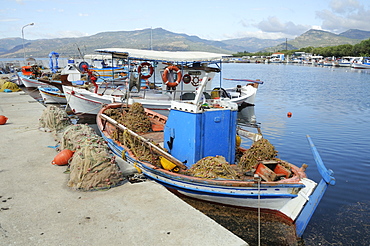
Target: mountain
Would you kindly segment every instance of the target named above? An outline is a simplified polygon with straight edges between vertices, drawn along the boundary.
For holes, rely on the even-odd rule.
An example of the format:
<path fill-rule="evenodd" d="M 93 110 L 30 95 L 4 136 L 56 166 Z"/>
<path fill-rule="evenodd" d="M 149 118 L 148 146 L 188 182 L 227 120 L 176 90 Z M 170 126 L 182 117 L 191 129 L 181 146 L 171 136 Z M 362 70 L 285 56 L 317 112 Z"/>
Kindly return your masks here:
<path fill-rule="evenodd" d="M 256 52 L 265 48 L 277 45 L 285 41 L 285 39 L 267 39 L 251 38 L 245 37 L 247 38 L 231 39 L 222 41 L 222 42 L 231 46 L 237 47 L 237 49 L 233 49 L 234 51 L 238 51 L 243 52 L 243 51 L 252 52 Z"/>
<path fill-rule="evenodd" d="M 88 37 L 72 38 L 29 40 L 25 40 L 25 48 L 26 56 L 41 57 L 48 57 L 48 54 L 52 51 L 59 53 L 61 57 L 77 57 L 81 54 L 93 54 L 95 49 L 104 48 L 119 47 L 143 49 L 150 49 L 151 45 L 153 50 L 188 51 L 206 51 L 210 52 L 231 54 L 234 47 L 223 43 L 219 41 L 213 41 L 202 39 L 198 37 L 184 34 L 179 34 L 170 32 L 161 28 L 147 29 L 133 31 L 103 32 Z M 21 46 L 13 49 L 0 52 L 0 58 L 4 58 L 23 57 L 23 47 Z M 0 39 L 0 47 L 2 47 L 6 40 Z"/>
<path fill-rule="evenodd" d="M 185 34 L 174 33 L 161 28 L 147 29 L 132 31 L 102 32 L 91 36 L 75 38 L 42 39 L 36 40 L 24 40 L 24 45 L 25 49 L 23 49 L 23 40 L 20 38 L 10 38 L 0 39 L 0 58 L 19 58 L 23 57 L 25 52 L 27 57 L 32 56 L 46 59 L 51 51 L 59 53 L 61 57 L 67 58 L 72 57 L 79 57 L 85 54 L 94 54 L 96 49 L 118 47 L 142 49 L 164 50 L 181 51 L 203 51 L 229 54 L 246 51 L 251 52 L 261 51 L 266 52 L 273 52 L 286 49 L 297 49 L 310 46 L 315 47 L 320 47 L 344 44 L 355 44 L 370 37 L 370 32 L 353 29 L 349 30 L 338 35 L 325 31 L 312 29 L 304 33 L 293 40 L 285 41 L 285 39 L 261 39 L 248 37 L 236 39 L 231 39 L 220 41 L 215 41 L 203 39 Z"/>
<path fill-rule="evenodd" d="M 341 36 L 353 39 L 360 39 L 362 40 L 370 38 L 370 31 L 364 31 L 356 29 L 351 29 L 339 34 L 339 36 Z"/>
<path fill-rule="evenodd" d="M 298 49 L 306 47 L 320 47 L 335 46 L 345 44 L 349 44 L 353 45 L 358 43 L 365 39 L 370 38 L 370 32 L 352 29 L 340 34 L 336 34 L 326 31 L 319 30 L 311 29 L 306 32 L 292 40 L 290 40 L 286 43 L 282 43 L 276 46 L 272 47 L 262 50 L 264 52 L 274 52 L 280 50 L 285 50 L 288 44 L 288 50 Z"/>

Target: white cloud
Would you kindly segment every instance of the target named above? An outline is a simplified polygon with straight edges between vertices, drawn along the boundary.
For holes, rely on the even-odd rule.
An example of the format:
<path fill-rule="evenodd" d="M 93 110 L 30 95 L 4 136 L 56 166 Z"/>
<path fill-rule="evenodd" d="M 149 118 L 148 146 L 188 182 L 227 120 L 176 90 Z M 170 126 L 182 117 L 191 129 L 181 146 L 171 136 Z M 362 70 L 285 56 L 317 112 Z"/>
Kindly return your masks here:
<path fill-rule="evenodd" d="M 0 22 L 12 22 L 19 21 L 19 19 L 0 19 Z"/>
<path fill-rule="evenodd" d="M 363 30 L 370 31 L 370 10 L 367 9 L 356 0 L 333 0 L 330 4 L 330 10 L 317 11 L 316 15 L 318 18 L 323 20 L 322 25 L 323 29 L 338 33 L 345 31 L 349 29 L 358 29 Z"/>
<path fill-rule="evenodd" d="M 329 5 L 331 9 L 335 12 L 340 14 L 354 11 L 360 7 L 360 5 L 358 1 L 356 0 L 332 0 Z"/>
<path fill-rule="evenodd" d="M 268 20 L 264 20 L 255 25 L 255 26 L 263 32 L 270 33 L 279 33 L 291 36 L 299 35 L 311 28 L 311 26 L 307 25 L 294 24 L 294 23 L 290 21 L 283 23 L 278 18 L 274 16 L 271 16 L 266 19 Z"/>
<path fill-rule="evenodd" d="M 83 13 L 79 13 L 78 16 L 82 17 L 86 17 L 90 15 L 89 14 Z"/>

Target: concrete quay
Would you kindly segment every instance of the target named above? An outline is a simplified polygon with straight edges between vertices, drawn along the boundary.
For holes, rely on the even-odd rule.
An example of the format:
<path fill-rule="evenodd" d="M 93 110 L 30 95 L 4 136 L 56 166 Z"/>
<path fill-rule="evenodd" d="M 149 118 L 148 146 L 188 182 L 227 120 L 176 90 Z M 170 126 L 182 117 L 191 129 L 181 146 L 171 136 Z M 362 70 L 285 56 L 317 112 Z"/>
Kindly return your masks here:
<path fill-rule="evenodd" d="M 9 118 L 5 125 L 0 125 L 0 245 L 138 245 L 200 245 L 204 246 L 209 245 L 248 245 L 247 243 L 223 227 L 166 190 L 163 186 L 150 181 L 133 184 L 128 182 L 121 186 L 105 191 L 83 192 L 73 190 L 67 187 L 68 174 L 64 174 L 66 167 L 56 166 L 50 164 L 57 152 L 52 148 L 48 147 L 56 144 L 52 133 L 43 132 L 38 129 L 38 121 L 45 107 L 23 92 L 0 93 L 0 115 L 4 115 Z"/>

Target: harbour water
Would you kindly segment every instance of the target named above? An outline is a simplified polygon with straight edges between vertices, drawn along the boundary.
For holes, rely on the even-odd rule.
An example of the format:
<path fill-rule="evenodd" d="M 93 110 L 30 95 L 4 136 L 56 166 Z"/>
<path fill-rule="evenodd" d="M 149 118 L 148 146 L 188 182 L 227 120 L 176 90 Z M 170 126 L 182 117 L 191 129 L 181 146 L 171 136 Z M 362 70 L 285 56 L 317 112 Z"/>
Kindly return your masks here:
<path fill-rule="evenodd" d="M 330 186 L 326 192 L 303 235 L 304 245 L 369 245 L 370 237 L 370 198 L 368 188 L 370 184 L 369 171 L 370 163 L 370 72 L 337 67 L 320 67 L 278 64 L 223 64 L 222 78 L 238 78 L 259 79 L 265 83 L 260 86 L 253 109 L 258 123 L 264 136 L 272 143 L 279 152 L 280 158 L 300 166 L 303 162 L 309 165 L 307 172 L 309 177 L 319 183 L 320 179 L 310 148 L 306 139 L 306 135 L 310 135 L 320 154 L 326 166 L 334 171 L 336 182 L 336 186 Z M 230 86 L 234 84 L 224 80 L 224 87 Z M 241 116 L 239 124 L 247 124 Z M 287 117 L 288 112 L 292 112 L 292 117 Z"/>
<path fill-rule="evenodd" d="M 370 182 L 368 172 L 370 165 L 370 71 L 355 70 L 348 68 L 303 66 L 297 65 L 271 64 L 230 64 L 223 64 L 221 78 L 246 79 L 259 79 L 264 82 L 259 88 L 254 107 L 248 107 L 242 110 L 239 115 L 239 125 L 249 125 L 248 119 L 244 118 L 254 112 L 255 119 L 263 134 L 275 147 L 279 152 L 279 158 L 283 159 L 300 166 L 304 163 L 308 164 L 307 175 L 312 179 L 319 183 L 320 177 L 305 135 L 310 135 L 320 154 L 326 166 L 334 171 L 337 185 L 329 187 L 312 218 L 300 242 L 295 241 L 291 234 L 281 234 L 281 239 L 275 241 L 274 245 L 278 245 L 280 240 L 285 245 L 369 245 L 370 237 L 370 198 L 368 189 Z M 229 224 L 221 220 L 214 219 L 244 239 L 251 245 L 255 245 L 257 235 L 254 231 L 248 234 L 249 229 L 245 225 Z M 238 82 L 223 80 L 223 87 L 235 86 Z M 238 215 L 236 210 L 231 213 L 218 216 L 224 218 Z M 207 208 L 211 214 L 220 208 Z M 215 76 L 214 85 L 218 86 L 219 79 Z M 270 241 L 266 244 L 262 240 L 262 245 L 271 245 Z M 292 112 L 292 117 L 287 117 L 288 112 Z"/>

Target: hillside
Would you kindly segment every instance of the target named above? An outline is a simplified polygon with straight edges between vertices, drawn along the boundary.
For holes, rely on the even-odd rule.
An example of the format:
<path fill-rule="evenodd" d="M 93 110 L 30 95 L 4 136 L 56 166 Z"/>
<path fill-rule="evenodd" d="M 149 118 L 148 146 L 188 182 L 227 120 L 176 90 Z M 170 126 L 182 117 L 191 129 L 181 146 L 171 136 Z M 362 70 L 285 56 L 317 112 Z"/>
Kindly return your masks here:
<path fill-rule="evenodd" d="M 174 33 L 161 28 L 147 29 L 132 31 L 102 32 L 91 36 L 75 38 L 43 39 L 35 40 L 24 40 L 25 49 L 23 49 L 22 38 L 10 38 L 0 39 L 0 58 L 19 58 L 23 57 L 25 51 L 27 57 L 31 56 L 36 57 L 43 57 L 47 58 L 49 53 L 52 51 L 58 52 L 61 57 L 79 57 L 85 54 L 93 54 L 96 49 L 112 47 L 146 49 L 161 50 L 184 51 L 203 51 L 229 54 L 246 51 L 251 52 L 261 51 L 268 52 L 274 52 L 278 50 L 284 50 L 287 46 L 289 50 L 312 46 L 313 47 L 320 47 L 344 44 L 355 44 L 370 37 L 370 32 L 352 29 L 338 35 L 324 31 L 312 29 L 304 33 L 293 40 L 289 40 L 286 44 L 285 39 L 261 39 L 248 37 L 236 39 L 217 41 L 202 39 L 196 36 Z"/>
<path fill-rule="evenodd" d="M 41 57 L 48 57 L 48 54 L 52 51 L 58 52 L 62 57 L 77 57 L 81 54 L 89 54 L 94 53 L 95 49 L 114 47 L 119 47 L 143 49 L 150 49 L 152 43 L 153 50 L 192 51 L 205 51 L 219 53 L 226 53 L 231 54 L 230 45 L 223 44 L 222 42 L 204 40 L 197 37 L 184 34 L 178 34 L 167 31 L 161 28 L 155 29 L 146 29 L 134 31 L 105 32 L 86 37 L 74 38 L 50 39 L 43 39 L 31 41 L 26 39 L 25 44 L 25 48 L 26 56 Z M 23 57 L 23 48 L 20 46 L 7 51 L 0 53 L 0 57 L 4 58 Z M 2 48 L 3 39 L 1 39 L 0 45 Z"/>
<path fill-rule="evenodd" d="M 364 31 L 356 29 L 351 29 L 339 34 L 339 36 L 341 36 L 353 39 L 358 39 L 362 40 L 370 38 L 370 31 Z"/>
<path fill-rule="evenodd" d="M 292 40 L 287 41 L 288 46 L 288 50 L 298 49 L 306 47 L 320 47 L 335 46 L 345 44 L 349 44 L 353 45 L 358 43 L 365 39 L 370 38 L 370 32 L 352 29 L 340 34 L 335 34 L 330 32 L 319 30 L 311 29 L 306 32 Z M 268 48 L 263 50 L 263 52 L 273 52 L 279 50 L 286 50 L 286 44 L 285 42 L 276 46 Z"/>

